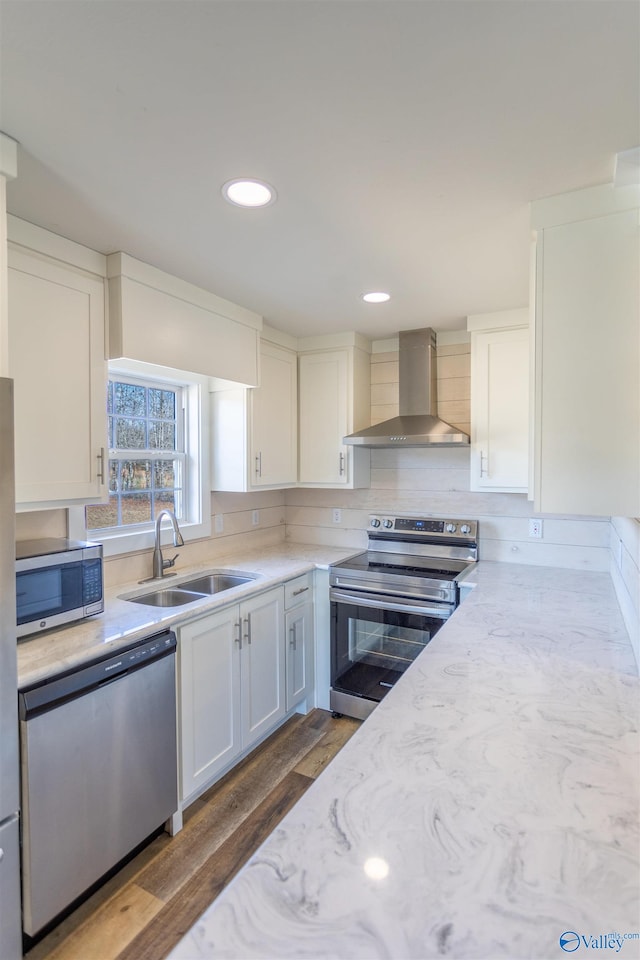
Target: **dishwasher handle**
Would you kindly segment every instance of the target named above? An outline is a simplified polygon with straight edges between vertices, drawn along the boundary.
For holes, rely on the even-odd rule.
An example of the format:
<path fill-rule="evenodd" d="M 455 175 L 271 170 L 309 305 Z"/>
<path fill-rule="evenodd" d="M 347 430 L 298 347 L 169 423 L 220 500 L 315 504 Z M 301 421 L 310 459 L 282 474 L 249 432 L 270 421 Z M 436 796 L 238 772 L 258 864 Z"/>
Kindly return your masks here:
<path fill-rule="evenodd" d="M 177 643 L 174 631 L 166 631 L 127 647 L 115 654 L 87 665 L 82 665 L 41 681 L 19 692 L 19 715 L 21 720 L 28 720 L 32 717 L 50 710 L 64 702 L 77 698 L 106 683 L 111 682 L 154 661 L 175 653 Z"/>

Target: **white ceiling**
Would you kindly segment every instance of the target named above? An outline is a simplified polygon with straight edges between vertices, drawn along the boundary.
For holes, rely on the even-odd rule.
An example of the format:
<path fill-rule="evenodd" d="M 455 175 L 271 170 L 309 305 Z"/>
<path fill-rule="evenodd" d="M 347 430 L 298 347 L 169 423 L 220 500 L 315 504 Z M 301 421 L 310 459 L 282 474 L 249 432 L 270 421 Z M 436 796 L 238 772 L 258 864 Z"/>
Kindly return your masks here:
<path fill-rule="evenodd" d="M 121 250 L 260 313 L 270 325 L 297 335 L 355 329 L 376 339 L 428 324 L 439 330 L 462 328 L 466 314 L 523 306 L 528 298 L 530 200 L 612 180 L 615 153 L 640 143 L 639 3 L 613 0 L 381 0 L 4 0 L 0 4 L 0 129 L 20 142 L 19 177 L 7 188 L 10 212 L 104 253 Z M 221 198 L 220 186 L 233 176 L 254 176 L 271 182 L 278 190 L 278 203 L 260 210 L 235 209 Z M 358 296 L 370 289 L 390 290 L 389 304 L 366 306 Z"/>

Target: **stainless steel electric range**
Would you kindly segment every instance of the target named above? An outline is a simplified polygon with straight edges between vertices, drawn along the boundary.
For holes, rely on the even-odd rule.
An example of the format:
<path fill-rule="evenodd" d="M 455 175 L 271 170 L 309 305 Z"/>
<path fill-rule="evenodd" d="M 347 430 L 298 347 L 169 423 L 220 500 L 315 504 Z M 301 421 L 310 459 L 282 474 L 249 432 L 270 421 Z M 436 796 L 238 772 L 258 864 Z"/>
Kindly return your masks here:
<path fill-rule="evenodd" d="M 365 719 L 456 609 L 459 601 L 459 582 L 472 568 L 477 559 L 477 522 L 472 520 L 379 516 L 370 516 L 368 530 L 368 550 L 330 567 L 331 636 L 331 678 L 330 705 L 333 712 Z"/>

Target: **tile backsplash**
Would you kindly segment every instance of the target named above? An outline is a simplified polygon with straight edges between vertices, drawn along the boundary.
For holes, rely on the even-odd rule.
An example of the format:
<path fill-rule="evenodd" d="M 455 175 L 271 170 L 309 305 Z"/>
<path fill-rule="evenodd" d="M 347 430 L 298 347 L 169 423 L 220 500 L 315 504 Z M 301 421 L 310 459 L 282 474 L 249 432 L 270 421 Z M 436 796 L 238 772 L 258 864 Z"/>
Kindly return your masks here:
<path fill-rule="evenodd" d="M 65 508 L 20 513 L 16 514 L 16 540 L 22 541 L 45 538 L 65 538 L 67 534 L 67 512 Z"/>
<path fill-rule="evenodd" d="M 543 522 L 543 538 L 535 541 L 528 536 L 528 520 L 534 514 L 533 507 L 524 494 L 473 493 L 469 488 L 469 449 L 372 449 L 371 488 L 353 491 L 292 489 L 286 492 L 286 538 L 298 541 L 362 547 L 366 545 L 366 527 L 370 513 L 405 514 L 477 519 L 479 523 L 479 555 L 485 559 L 604 571 L 610 569 L 610 518 L 548 515 L 541 515 Z M 341 524 L 333 523 L 334 507 L 341 507 Z"/>

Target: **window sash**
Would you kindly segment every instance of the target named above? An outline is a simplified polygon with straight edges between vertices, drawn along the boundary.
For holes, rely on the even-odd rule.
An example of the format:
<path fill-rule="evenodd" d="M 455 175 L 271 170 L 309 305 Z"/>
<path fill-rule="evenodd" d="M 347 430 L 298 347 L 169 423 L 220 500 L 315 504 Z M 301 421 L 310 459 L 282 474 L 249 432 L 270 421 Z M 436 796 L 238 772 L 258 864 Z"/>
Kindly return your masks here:
<path fill-rule="evenodd" d="M 86 509 L 86 528 L 89 535 L 109 535 L 151 528 L 160 509 L 172 509 L 178 519 L 184 521 L 189 511 L 188 499 L 189 481 L 187 474 L 189 467 L 189 458 L 185 446 L 185 392 L 181 385 L 157 380 L 153 378 L 140 378 L 117 374 L 109 376 L 106 414 L 110 420 L 123 419 L 139 420 L 144 425 L 145 435 L 149 428 L 149 424 L 166 423 L 174 427 L 174 448 L 138 448 L 110 447 L 108 468 L 109 484 L 109 498 L 106 504 L 97 504 Z M 148 462 L 151 466 L 149 481 L 144 487 L 124 490 L 118 485 L 115 490 L 111 489 L 111 475 L 114 464 L 119 477 L 120 472 L 117 465 L 123 462 Z M 118 382 L 144 388 L 144 412 L 138 410 L 132 413 L 117 410 L 115 396 Z M 160 390 L 174 394 L 174 418 L 152 416 L 148 393 L 153 390 Z M 174 486 L 156 486 L 153 464 L 162 461 L 174 461 Z M 95 522 L 103 512 L 105 518 L 113 519 L 114 509 L 117 522 L 91 527 L 89 511 L 93 511 L 91 522 Z M 148 503 L 149 515 L 137 522 L 132 512 L 136 499 L 143 513 Z M 127 514 L 134 519 L 122 520 Z"/>

